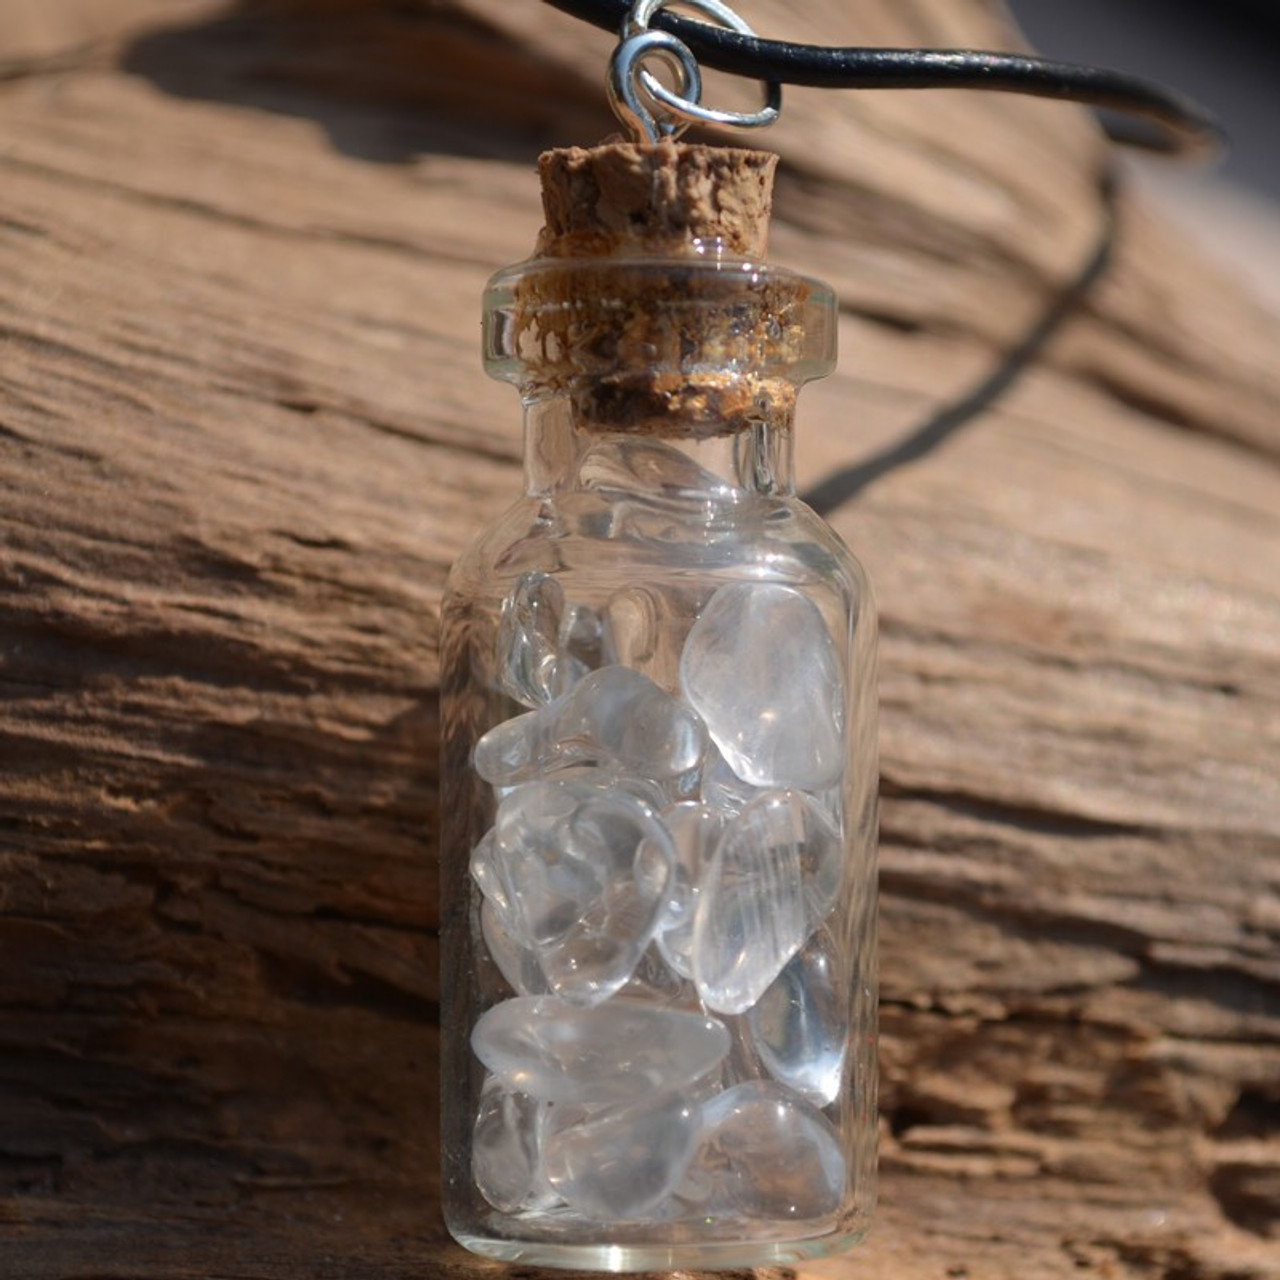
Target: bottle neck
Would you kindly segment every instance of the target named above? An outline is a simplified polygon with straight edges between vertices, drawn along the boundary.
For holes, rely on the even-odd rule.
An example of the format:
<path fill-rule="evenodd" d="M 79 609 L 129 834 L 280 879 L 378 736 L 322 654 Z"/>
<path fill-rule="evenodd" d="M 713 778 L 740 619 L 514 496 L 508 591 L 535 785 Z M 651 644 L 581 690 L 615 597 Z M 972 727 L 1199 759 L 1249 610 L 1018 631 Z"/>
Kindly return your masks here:
<path fill-rule="evenodd" d="M 719 258 L 627 259 L 537 259 L 499 272 L 486 290 L 484 346 L 487 371 L 519 387 L 525 407 L 527 488 L 539 495 L 591 491 L 720 502 L 793 494 L 792 443 L 796 397 L 801 385 L 830 371 L 834 364 L 837 318 L 832 291 L 820 282 L 759 263 Z"/>
<path fill-rule="evenodd" d="M 582 492 L 721 502 L 739 501 L 751 496 L 788 496 L 794 494 L 792 417 L 742 421 L 730 428 L 714 434 L 646 431 L 596 423 L 584 417 L 569 394 L 553 394 L 525 402 L 525 472 L 527 493 L 547 497 Z"/>

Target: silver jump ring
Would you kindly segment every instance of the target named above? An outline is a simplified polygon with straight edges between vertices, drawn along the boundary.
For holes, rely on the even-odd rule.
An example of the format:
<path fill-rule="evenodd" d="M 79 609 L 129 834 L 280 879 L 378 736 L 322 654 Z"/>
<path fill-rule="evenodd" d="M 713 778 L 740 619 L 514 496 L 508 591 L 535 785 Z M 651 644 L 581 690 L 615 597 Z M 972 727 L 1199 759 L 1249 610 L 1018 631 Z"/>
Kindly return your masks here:
<path fill-rule="evenodd" d="M 623 36 L 632 36 L 645 31 L 656 14 L 673 3 L 679 3 L 726 27 L 736 30 L 743 34 L 753 34 L 742 19 L 722 0 L 635 0 L 623 26 Z"/>
<path fill-rule="evenodd" d="M 781 106 L 781 83 L 770 81 L 765 82 L 765 105 L 757 112 L 729 112 L 700 105 L 701 83 L 688 75 L 688 68 L 697 64 L 684 44 L 666 33 L 650 32 L 647 26 L 657 12 L 676 1 L 720 25 L 744 35 L 755 34 L 748 24 L 721 0 L 636 0 L 622 28 L 622 41 L 615 53 L 609 81 L 610 97 L 619 116 L 636 135 L 656 142 L 661 136 L 678 137 L 693 121 L 747 128 L 765 127 L 777 121 Z M 676 92 L 668 89 L 640 63 L 640 57 L 626 53 L 629 44 L 658 34 L 668 37 L 645 47 L 644 52 L 655 52 L 660 48 L 675 56 L 684 72 Z M 652 108 L 631 112 L 626 107 L 640 97 L 633 85 L 624 91 L 619 64 L 626 66 L 626 80 L 638 79 L 645 97 L 668 117 L 660 121 Z"/>

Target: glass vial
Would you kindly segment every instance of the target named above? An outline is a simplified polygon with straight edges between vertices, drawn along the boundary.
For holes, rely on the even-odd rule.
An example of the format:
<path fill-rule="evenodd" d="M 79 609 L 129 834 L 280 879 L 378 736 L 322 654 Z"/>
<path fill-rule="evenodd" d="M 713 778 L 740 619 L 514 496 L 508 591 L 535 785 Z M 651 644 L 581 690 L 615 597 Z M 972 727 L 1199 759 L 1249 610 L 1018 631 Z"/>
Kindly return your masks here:
<path fill-rule="evenodd" d="M 485 303 L 486 367 L 522 391 L 526 434 L 526 492 L 453 568 L 442 621 L 442 1097 L 445 1218 L 454 1237 L 480 1255 L 547 1265 L 613 1271 L 780 1264 L 844 1249 L 865 1231 L 875 1191 L 875 847 L 876 841 L 875 618 L 866 576 L 836 535 L 794 496 L 791 459 L 795 390 L 833 366 L 835 306 L 826 285 L 733 254 L 723 239 L 687 238 L 663 254 L 536 258 L 491 280 Z"/>

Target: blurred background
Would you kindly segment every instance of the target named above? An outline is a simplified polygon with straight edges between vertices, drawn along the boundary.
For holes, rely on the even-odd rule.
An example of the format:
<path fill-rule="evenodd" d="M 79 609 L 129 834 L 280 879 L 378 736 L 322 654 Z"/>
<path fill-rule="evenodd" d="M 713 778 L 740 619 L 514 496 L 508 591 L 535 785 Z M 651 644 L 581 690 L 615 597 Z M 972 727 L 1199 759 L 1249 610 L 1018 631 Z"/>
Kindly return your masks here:
<path fill-rule="evenodd" d="M 1230 134 L 1231 148 L 1225 159 L 1210 167 L 1181 165 L 1145 158 L 1131 162 L 1133 174 L 1167 213 L 1222 255 L 1233 260 L 1274 308 L 1280 308 L 1280 0 L 1006 0 L 1029 39 L 1044 56 L 1111 66 L 1160 80 L 1198 99 L 1216 113 Z"/>

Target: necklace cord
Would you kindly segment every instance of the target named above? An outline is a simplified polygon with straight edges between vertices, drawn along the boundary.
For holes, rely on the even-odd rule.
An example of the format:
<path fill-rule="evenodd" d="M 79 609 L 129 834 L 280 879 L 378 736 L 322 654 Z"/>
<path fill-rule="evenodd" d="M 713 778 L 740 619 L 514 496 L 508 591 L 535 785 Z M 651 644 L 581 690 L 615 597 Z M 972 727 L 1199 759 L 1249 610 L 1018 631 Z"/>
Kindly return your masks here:
<path fill-rule="evenodd" d="M 821 479 L 800 497 L 824 517 L 885 475 L 932 452 L 956 432 L 990 408 L 1009 391 L 1107 271 L 1113 259 L 1119 225 L 1119 176 L 1113 166 L 1107 166 L 1097 178 L 1101 218 L 1095 240 L 1074 274 L 1052 297 L 1015 343 L 1003 353 L 993 368 L 966 392 L 935 410 L 928 418 L 900 440 Z"/>
<path fill-rule="evenodd" d="M 1115 70 L 1055 61 L 1022 54 L 961 49 L 829 47 L 763 39 L 709 23 L 677 17 L 665 9 L 654 14 L 650 25 L 679 38 L 705 66 L 755 79 L 810 87 L 844 89 L 955 89 L 994 90 L 1083 103 L 1104 112 L 1104 128 L 1118 141 L 1175 156 L 1209 156 L 1224 149 L 1225 133 L 1213 114 L 1185 94 L 1152 81 Z M 565 13 L 607 30 L 618 31 L 632 10 L 632 0 L 545 0 Z"/>
<path fill-rule="evenodd" d="M 1099 110 L 1104 128 L 1114 140 L 1182 157 L 1214 155 L 1224 149 L 1227 138 L 1215 117 L 1190 97 L 1157 83 L 1114 70 L 1058 62 L 1027 55 L 971 50 L 832 48 L 766 40 L 723 27 L 679 18 L 662 8 L 652 15 L 651 25 L 675 36 L 706 66 L 768 82 L 841 89 L 891 89 L 962 88 L 1002 91 L 1079 102 Z M 1108 270 L 1114 256 L 1119 220 L 1119 177 L 1114 164 L 1106 164 L 1098 177 L 1100 224 L 1096 240 L 1071 279 L 1051 297 L 1038 316 L 984 377 L 958 398 L 940 407 L 898 442 L 830 474 L 800 496 L 820 515 L 827 515 L 885 475 L 932 452 L 959 429 L 979 417 L 1008 392 Z M 620 30 L 635 0 L 545 0 L 558 9 L 607 30 Z"/>

